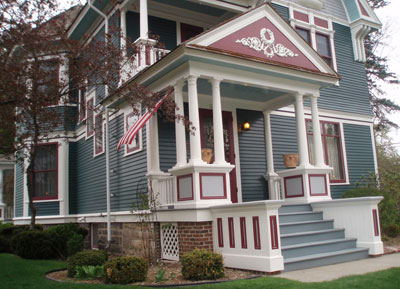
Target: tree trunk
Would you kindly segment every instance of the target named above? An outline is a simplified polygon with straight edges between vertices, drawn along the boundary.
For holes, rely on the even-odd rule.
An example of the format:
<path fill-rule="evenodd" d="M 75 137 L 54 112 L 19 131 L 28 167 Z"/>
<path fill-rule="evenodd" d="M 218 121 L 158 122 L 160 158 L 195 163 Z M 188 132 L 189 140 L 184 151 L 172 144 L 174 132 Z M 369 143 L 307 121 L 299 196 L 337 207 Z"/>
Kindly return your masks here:
<path fill-rule="evenodd" d="M 28 190 L 29 206 L 31 217 L 31 221 L 30 225 L 33 230 L 36 220 L 36 215 L 37 211 L 34 205 L 33 200 L 34 193 L 35 189 L 35 178 L 34 169 L 36 153 L 34 152 L 34 148 L 32 152 L 31 150 L 31 155 L 30 162 L 27 169 Z"/>

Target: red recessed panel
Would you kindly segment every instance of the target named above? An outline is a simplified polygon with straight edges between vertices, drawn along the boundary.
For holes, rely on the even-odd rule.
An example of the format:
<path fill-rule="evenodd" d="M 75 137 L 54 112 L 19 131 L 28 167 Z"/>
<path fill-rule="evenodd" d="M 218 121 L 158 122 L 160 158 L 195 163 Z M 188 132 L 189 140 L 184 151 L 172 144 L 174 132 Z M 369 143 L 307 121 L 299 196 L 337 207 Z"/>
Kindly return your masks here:
<path fill-rule="evenodd" d="M 329 27 L 328 21 L 325 20 L 317 17 L 314 17 L 314 23 L 318 26 L 328 29 Z"/>
<path fill-rule="evenodd" d="M 217 221 L 218 240 L 218 244 L 220 248 L 224 247 L 223 232 L 222 218 L 218 218 Z"/>
<path fill-rule="evenodd" d="M 315 71 L 319 71 L 311 61 L 270 21 L 265 16 L 253 23 L 234 32 L 210 45 L 210 47 L 243 55 L 247 55 L 254 58 L 268 60 L 272 62 L 299 67 Z M 258 48 L 256 49 L 242 43 L 247 41 L 250 45 L 254 45 Z M 276 51 L 284 51 L 286 56 L 281 56 Z M 287 49 L 291 51 L 293 53 L 287 53 Z M 261 35 L 261 31 L 265 32 Z"/>
<path fill-rule="evenodd" d="M 230 248 L 235 248 L 235 244 L 234 227 L 234 221 L 232 217 L 229 217 L 228 220 L 228 226 L 229 236 Z"/>
<path fill-rule="evenodd" d="M 294 15 L 293 13 L 295 19 L 305 22 L 309 22 L 309 18 L 307 14 L 297 11 L 294 11 Z"/>

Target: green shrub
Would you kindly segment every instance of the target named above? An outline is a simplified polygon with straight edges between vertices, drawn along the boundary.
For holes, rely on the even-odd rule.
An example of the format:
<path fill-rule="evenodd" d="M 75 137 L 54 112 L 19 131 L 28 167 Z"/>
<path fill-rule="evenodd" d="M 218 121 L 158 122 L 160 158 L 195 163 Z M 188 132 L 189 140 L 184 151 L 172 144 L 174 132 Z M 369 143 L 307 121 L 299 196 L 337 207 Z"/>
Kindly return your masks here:
<path fill-rule="evenodd" d="M 105 281 L 106 283 L 121 284 L 125 284 L 144 281 L 146 279 L 148 270 L 148 263 L 145 259 L 137 257 L 120 257 L 107 261 L 104 265 Z"/>
<path fill-rule="evenodd" d="M 394 238 L 400 235 L 400 225 L 396 224 L 389 224 L 389 225 L 385 227 L 384 232 L 385 235 L 389 237 Z"/>
<path fill-rule="evenodd" d="M 381 191 L 380 190 L 376 188 L 364 187 L 359 187 L 361 188 L 356 188 L 348 190 L 342 195 L 342 198 L 351 198 L 364 197 L 377 196 L 381 196 L 383 195 Z"/>
<path fill-rule="evenodd" d="M 52 243 L 45 232 L 40 231 L 36 230 L 26 230 L 28 231 L 23 231 L 14 236 L 11 241 L 13 245 L 14 253 L 23 258 L 30 259 L 51 259 L 55 257 L 55 253 L 53 249 Z"/>
<path fill-rule="evenodd" d="M 83 244 L 84 240 L 83 236 L 75 233 L 69 238 L 67 242 L 67 246 L 68 256 L 71 256 L 83 250 Z"/>
<path fill-rule="evenodd" d="M 182 268 L 182 274 L 185 279 L 192 280 L 213 280 L 224 277 L 224 267 L 222 255 L 208 251 L 204 249 L 197 249 L 185 254 L 181 260 Z"/>
<path fill-rule="evenodd" d="M 69 256 L 69 249 L 71 253 L 76 253 L 77 248 L 83 248 L 83 239 L 87 234 L 87 230 L 80 228 L 77 224 L 73 223 L 64 224 L 58 225 L 51 227 L 46 231 L 54 246 L 54 250 L 56 251 L 60 258 L 65 259 Z M 69 248 L 67 244 L 70 239 L 73 239 Z M 77 237 L 76 235 L 81 235 L 82 238 Z M 78 244 L 80 239 L 82 244 Z"/>
<path fill-rule="evenodd" d="M 104 269 L 102 265 L 99 265 L 95 266 L 91 265 L 87 266 L 86 265 L 84 266 L 76 266 L 76 273 L 74 277 L 80 279 L 96 279 L 103 278 L 104 276 Z"/>
<path fill-rule="evenodd" d="M 10 240 L 4 236 L 0 235 L 0 253 L 13 253 L 12 246 L 11 248 Z"/>
<path fill-rule="evenodd" d="M 102 265 L 107 261 L 108 257 L 106 252 L 101 250 L 86 250 L 77 253 L 69 258 L 67 261 L 67 273 L 68 277 L 74 277 L 74 276 L 76 272 L 76 267 L 79 266 L 87 266 L 91 265 L 93 266 Z"/>

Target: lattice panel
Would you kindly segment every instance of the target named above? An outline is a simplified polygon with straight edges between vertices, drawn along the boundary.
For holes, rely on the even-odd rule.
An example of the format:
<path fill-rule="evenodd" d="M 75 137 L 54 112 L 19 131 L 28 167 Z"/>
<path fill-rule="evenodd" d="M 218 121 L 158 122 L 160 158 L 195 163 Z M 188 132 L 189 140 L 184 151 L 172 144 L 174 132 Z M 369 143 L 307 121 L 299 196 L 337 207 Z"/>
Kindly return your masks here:
<path fill-rule="evenodd" d="M 178 261 L 179 259 L 179 249 L 178 232 L 178 228 L 177 224 L 173 224 L 167 223 L 169 224 L 161 224 L 161 240 L 162 258 L 165 259 Z"/>

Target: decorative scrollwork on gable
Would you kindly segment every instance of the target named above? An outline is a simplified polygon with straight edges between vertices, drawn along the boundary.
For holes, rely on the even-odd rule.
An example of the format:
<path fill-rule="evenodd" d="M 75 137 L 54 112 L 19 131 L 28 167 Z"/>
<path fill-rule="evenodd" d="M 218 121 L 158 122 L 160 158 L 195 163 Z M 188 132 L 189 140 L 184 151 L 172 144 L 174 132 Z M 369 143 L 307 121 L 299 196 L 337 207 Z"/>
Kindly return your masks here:
<path fill-rule="evenodd" d="M 297 57 L 298 55 L 291 50 L 286 47 L 281 43 L 275 44 L 275 38 L 274 34 L 271 30 L 263 27 L 260 31 L 260 38 L 254 37 L 249 37 L 236 40 L 236 43 L 241 43 L 241 44 L 250 48 L 258 52 L 263 51 L 264 55 L 270 58 L 276 55 L 282 57 Z M 267 36 L 267 32 L 268 34 L 268 39 Z"/>

